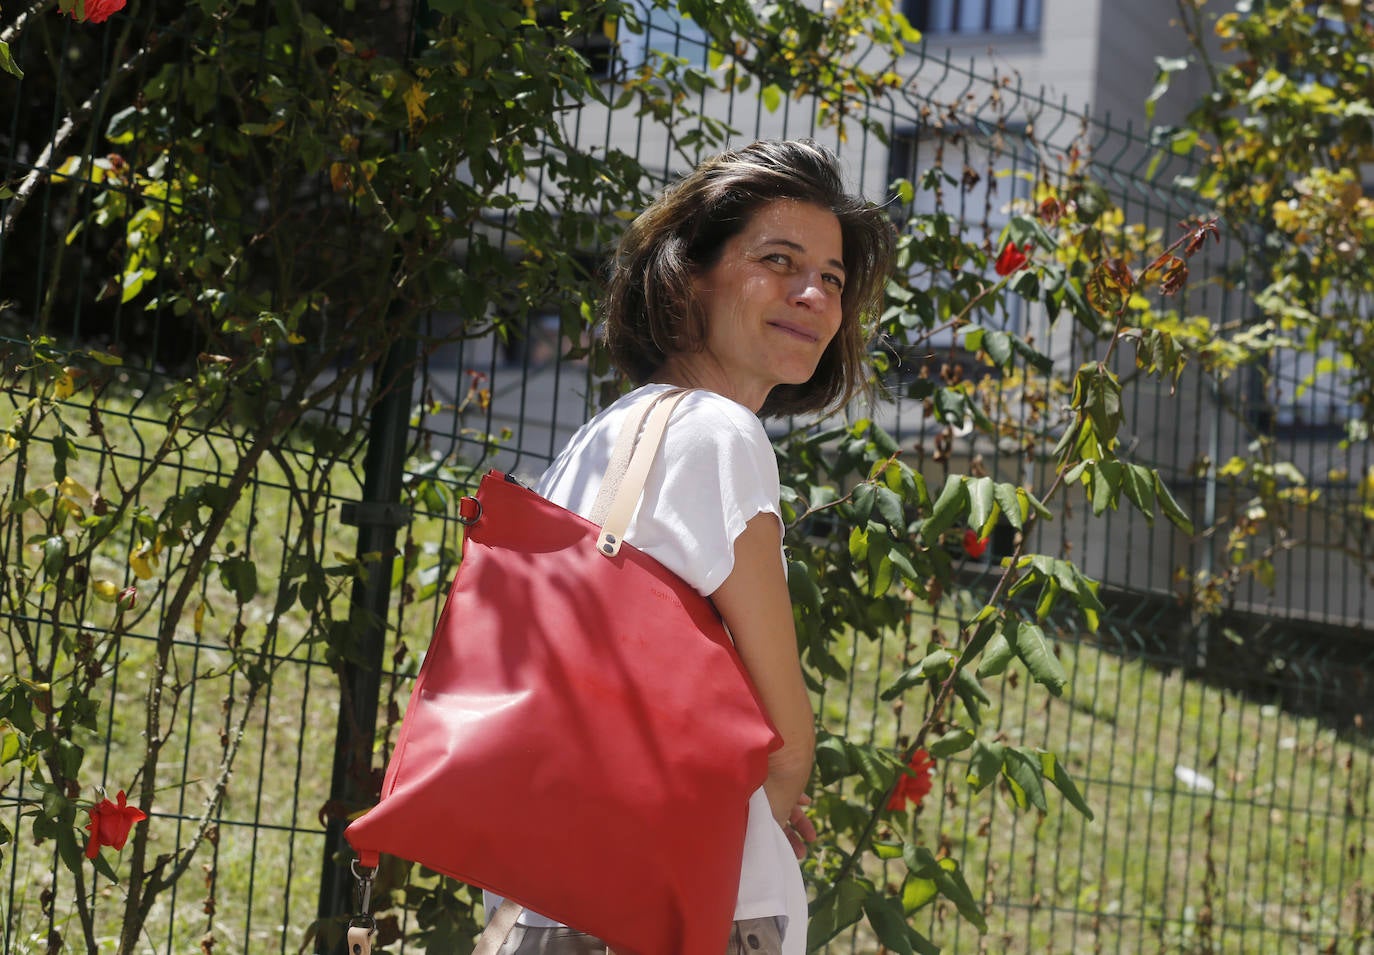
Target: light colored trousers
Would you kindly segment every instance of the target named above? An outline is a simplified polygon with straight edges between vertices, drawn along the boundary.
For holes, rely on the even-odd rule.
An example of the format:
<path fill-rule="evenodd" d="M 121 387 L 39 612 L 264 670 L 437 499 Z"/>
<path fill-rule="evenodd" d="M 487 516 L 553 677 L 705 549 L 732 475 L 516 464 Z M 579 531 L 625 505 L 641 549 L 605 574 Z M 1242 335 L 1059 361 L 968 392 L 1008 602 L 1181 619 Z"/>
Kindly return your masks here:
<path fill-rule="evenodd" d="M 516 925 L 499 951 L 497 955 L 606 955 L 607 946 L 591 936 L 565 928 L 536 928 Z M 782 942 L 777 918 L 762 918 L 736 922 L 725 955 L 780 955 Z"/>

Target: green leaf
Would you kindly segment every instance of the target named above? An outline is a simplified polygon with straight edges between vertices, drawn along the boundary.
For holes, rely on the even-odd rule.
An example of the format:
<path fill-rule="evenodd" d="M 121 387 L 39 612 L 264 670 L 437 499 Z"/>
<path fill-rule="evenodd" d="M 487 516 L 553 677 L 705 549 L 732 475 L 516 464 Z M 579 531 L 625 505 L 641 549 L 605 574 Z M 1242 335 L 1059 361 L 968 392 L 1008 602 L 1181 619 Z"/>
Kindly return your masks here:
<path fill-rule="evenodd" d="M 24 73 L 13 57 L 8 43 L 0 40 L 0 68 L 13 76 L 17 79 L 23 79 Z"/>
<path fill-rule="evenodd" d="M 905 911 L 909 913 L 913 912 L 925 905 L 938 896 L 938 887 L 934 879 L 908 875 L 903 886 L 902 904 Z"/>
<path fill-rule="evenodd" d="M 970 509 L 967 521 L 968 526 L 977 531 L 984 526 L 991 516 L 994 500 L 995 489 L 993 480 L 989 477 L 978 477 L 968 480 L 967 486 Z"/>
<path fill-rule="evenodd" d="M 868 434 L 874 446 L 881 455 L 890 458 L 900 453 L 901 449 L 900 445 L 884 428 L 872 423 L 869 428 Z"/>
<path fill-rule="evenodd" d="M 879 514 L 885 523 L 898 534 L 904 533 L 906 522 L 905 511 L 901 497 L 886 486 L 876 488 L 876 507 Z"/>
<path fill-rule="evenodd" d="M 978 682 L 973 673 L 961 668 L 956 672 L 954 688 L 970 717 L 976 724 L 981 722 L 981 706 L 992 706 L 992 701 Z"/>
<path fill-rule="evenodd" d="M 891 588 L 894 578 L 894 566 L 889 554 L 889 550 L 884 539 L 882 550 L 870 550 L 870 561 L 873 565 L 869 581 L 869 595 L 876 598 L 885 596 Z"/>
<path fill-rule="evenodd" d="M 873 746 L 850 743 L 848 747 L 849 754 L 852 762 L 856 763 L 861 777 L 874 791 L 885 791 L 891 784 L 895 776 L 896 770 L 894 766 L 884 761 L 882 754 Z"/>
<path fill-rule="evenodd" d="M 112 883 L 118 884 L 121 880 L 104 852 L 97 854 L 97 857 L 90 861 L 96 872 Z M 64 852 L 64 861 L 67 856 Z M 82 855 L 84 858 L 84 851 Z"/>
<path fill-rule="evenodd" d="M 854 563 L 861 563 L 866 561 L 868 552 L 869 542 L 867 527 L 854 526 L 850 532 L 848 544 L 849 555 Z"/>
<path fill-rule="evenodd" d="M 909 843 L 903 857 L 911 873 L 921 878 L 929 878 L 936 882 L 941 894 L 953 902 L 962 916 L 982 932 L 986 932 L 986 922 L 971 891 L 963 877 L 957 862 L 953 858 L 945 857 L 937 860 L 928 849 Z"/>
<path fill-rule="evenodd" d="M 1172 58 L 1160 56 L 1155 56 L 1156 72 L 1155 82 L 1148 95 L 1145 102 L 1145 113 L 1147 120 L 1153 120 L 1157 103 L 1168 90 L 1172 74 L 1186 69 L 1189 61 L 1185 58 Z"/>
<path fill-rule="evenodd" d="M 943 532 L 955 524 L 968 502 L 968 495 L 964 480 L 961 476 L 952 474 L 947 477 L 946 482 L 933 506 L 932 515 L 922 526 L 922 535 L 927 544 L 933 544 Z"/>
<path fill-rule="evenodd" d="M 1020 621 L 1016 630 L 1016 652 L 1036 681 L 1047 688 L 1052 695 L 1059 697 L 1068 681 L 1067 674 L 1040 627 L 1028 621 Z"/>
<path fill-rule="evenodd" d="M 1074 387 L 1074 405 L 1085 410 L 1091 420 L 1100 445 L 1105 448 L 1115 439 L 1123 420 L 1121 404 L 1122 386 L 1117 376 L 1103 365 L 1096 363 L 1087 363 L 1079 370 Z"/>
<path fill-rule="evenodd" d="M 1043 812 L 1048 811 L 1043 788 L 1040 763 L 1038 756 L 1020 748 L 1007 748 L 1002 771 L 1011 785 L 1013 796 L 1018 806 L 1023 809 L 1032 806 Z"/>
<path fill-rule="evenodd" d="M 996 633 L 990 638 L 975 672 L 980 679 L 985 679 L 1003 673 L 1010 662 L 1015 656 L 1015 651 L 1012 645 L 1003 633 Z"/>
<path fill-rule="evenodd" d="M 815 753 L 816 766 L 821 783 L 827 785 L 847 776 L 853 771 L 843 738 L 824 734 L 817 742 Z"/>
<path fill-rule="evenodd" d="M 878 939 L 887 950 L 902 955 L 914 955 L 904 910 L 896 901 L 878 894 L 872 894 L 863 903 L 864 912 Z"/>
<path fill-rule="evenodd" d="M 975 791 L 980 791 L 996 779 L 1001 770 L 1005 757 L 1005 747 L 999 743 L 977 740 L 973 745 L 966 780 Z"/>
<path fill-rule="evenodd" d="M 69 826 L 63 826 L 57 829 L 55 836 L 59 855 L 64 865 L 73 873 L 79 872 L 86 861 L 83 848 L 77 839 L 77 830 Z"/>
<path fill-rule="evenodd" d="M 256 566 L 251 560 L 243 556 L 235 556 L 222 559 L 219 566 L 221 582 L 226 589 L 235 595 L 240 602 L 248 602 L 258 593 Z"/>
<path fill-rule="evenodd" d="M 787 577 L 789 594 L 794 605 L 805 607 L 818 612 L 822 609 L 823 597 L 816 576 L 816 571 L 808 562 L 789 560 Z"/>
<path fill-rule="evenodd" d="M 61 574 L 64 567 L 68 551 L 68 544 L 66 538 L 61 535 L 54 535 L 45 539 L 43 543 L 43 567 L 45 574 L 49 577 L 55 577 Z"/>
<path fill-rule="evenodd" d="M 922 668 L 922 663 L 917 663 L 901 673 L 891 685 L 880 693 L 880 698 L 885 701 L 890 701 L 902 695 L 908 689 L 925 681 L 925 675 Z"/>
<path fill-rule="evenodd" d="M 893 567 L 908 581 L 914 584 L 920 584 L 920 575 L 904 551 L 894 548 L 889 552 L 888 557 Z"/>
<path fill-rule="evenodd" d="M 1024 499 L 1029 505 L 1039 516 L 1043 520 L 1053 520 L 1053 513 L 1034 495 L 1021 488 L 1017 488 L 1018 498 Z"/>
<path fill-rule="evenodd" d="M 937 648 L 929 653 L 916 667 L 927 677 L 942 681 L 949 675 L 954 657 L 948 650 Z"/>
<path fill-rule="evenodd" d="M 994 484 L 993 491 L 994 500 L 1013 528 L 1021 530 L 1028 515 L 1029 502 L 1025 498 L 1025 494 L 1017 486 L 1007 483 Z"/>
<path fill-rule="evenodd" d="M 830 891 L 822 893 L 810 906 L 807 940 L 807 951 L 813 951 L 860 919 L 863 913 L 863 903 L 873 892 L 872 885 L 860 879 L 847 879 Z"/>
<path fill-rule="evenodd" d="M 875 505 L 877 496 L 877 489 L 872 483 L 866 482 L 855 488 L 852 499 L 853 519 L 858 526 L 866 525 L 869 520 Z"/>
<path fill-rule="evenodd" d="M 928 744 L 927 749 L 931 756 L 938 759 L 947 758 L 967 749 L 972 745 L 976 738 L 972 732 L 966 729 L 960 728 L 948 732 Z"/>
<path fill-rule="evenodd" d="M 1181 530 L 1188 535 L 1194 535 L 1194 525 L 1183 510 L 1178 504 L 1157 472 L 1154 475 L 1154 487 L 1161 508 L 1167 518 Z"/>
<path fill-rule="evenodd" d="M 1010 365 L 1013 355 L 1011 336 L 1006 331 L 988 329 L 983 337 L 982 347 L 997 366 L 1005 368 Z"/>
<path fill-rule="evenodd" d="M 1043 374 L 1048 374 L 1052 372 L 1054 367 L 1054 362 L 1052 358 L 1034 348 L 1018 337 L 1009 335 L 1012 349 L 1024 360 L 1035 369 Z M 1063 278 L 1061 272 L 1058 280 L 1061 285 Z"/>
<path fill-rule="evenodd" d="M 1071 805 L 1090 821 L 1094 819 L 1094 814 L 1080 793 L 1075 784 L 1054 753 L 1047 751 L 1037 751 L 1040 760 L 1042 775 L 1056 787 Z"/>
<path fill-rule="evenodd" d="M 903 845 L 900 843 L 874 841 L 873 846 L 874 854 L 880 859 L 886 860 L 895 859 L 901 857 L 903 850 Z"/>
<path fill-rule="evenodd" d="M 1061 590 L 1061 584 L 1053 577 L 1045 578 L 1040 596 L 1037 601 L 1034 612 L 1037 619 L 1042 620 L 1046 619 L 1052 611 Z"/>
<path fill-rule="evenodd" d="M 1148 522 L 1153 524 L 1156 500 L 1154 487 L 1155 475 L 1148 467 L 1136 464 L 1126 464 L 1123 476 L 1122 485 L 1128 498 L 1146 518 Z"/>
<path fill-rule="evenodd" d="M 79 779 L 81 766 L 84 759 L 84 748 L 69 739 L 59 738 L 57 744 L 57 753 L 59 768 L 64 777 L 70 780 Z"/>
<path fill-rule="evenodd" d="M 1101 460 L 1096 462 L 1091 471 L 1091 504 L 1094 515 L 1099 516 L 1109 508 L 1115 509 L 1119 498 L 1123 475 L 1123 467 L 1119 462 L 1108 460 Z"/>
<path fill-rule="evenodd" d="M 997 630 L 999 621 L 995 607 L 989 605 L 984 607 L 974 619 L 978 622 L 978 626 L 968 643 L 960 653 L 961 661 L 970 661 L 982 653 Z"/>

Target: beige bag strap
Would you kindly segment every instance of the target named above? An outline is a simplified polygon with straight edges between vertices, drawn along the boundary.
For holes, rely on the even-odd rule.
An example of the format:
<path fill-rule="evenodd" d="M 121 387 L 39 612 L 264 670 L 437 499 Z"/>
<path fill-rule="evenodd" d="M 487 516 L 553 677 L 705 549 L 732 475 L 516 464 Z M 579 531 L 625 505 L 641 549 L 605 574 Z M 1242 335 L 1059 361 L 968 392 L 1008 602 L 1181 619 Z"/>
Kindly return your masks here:
<path fill-rule="evenodd" d="M 500 906 L 496 909 L 479 939 L 471 955 L 495 955 L 509 936 L 523 907 L 509 899 L 504 899 Z"/>
<path fill-rule="evenodd" d="M 618 554 L 624 533 L 638 504 L 650 468 L 659 448 L 671 415 L 690 389 L 668 389 L 644 401 L 628 416 L 621 429 L 590 517 L 602 529 L 597 541 L 597 551 L 610 558 Z"/>

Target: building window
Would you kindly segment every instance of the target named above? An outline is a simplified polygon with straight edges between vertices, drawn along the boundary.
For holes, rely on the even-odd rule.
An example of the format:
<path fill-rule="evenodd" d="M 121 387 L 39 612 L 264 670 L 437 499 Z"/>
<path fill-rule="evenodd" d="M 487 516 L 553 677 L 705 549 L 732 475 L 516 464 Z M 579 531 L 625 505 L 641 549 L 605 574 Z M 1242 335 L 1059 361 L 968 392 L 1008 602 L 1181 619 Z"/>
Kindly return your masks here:
<path fill-rule="evenodd" d="M 1042 0 L 904 0 L 904 11 L 912 25 L 924 32 L 935 35 L 1004 34 L 1038 33 L 1040 28 Z"/>

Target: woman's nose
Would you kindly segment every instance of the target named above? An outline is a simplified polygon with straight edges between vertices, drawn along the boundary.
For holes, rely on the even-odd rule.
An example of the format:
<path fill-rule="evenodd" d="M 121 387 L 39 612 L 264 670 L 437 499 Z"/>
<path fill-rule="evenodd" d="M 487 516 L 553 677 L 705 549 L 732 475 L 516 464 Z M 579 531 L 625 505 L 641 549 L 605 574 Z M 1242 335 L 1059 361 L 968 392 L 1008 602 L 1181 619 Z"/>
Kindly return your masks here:
<path fill-rule="evenodd" d="M 799 274 L 791 291 L 791 299 L 793 303 L 803 305 L 814 309 L 823 306 L 826 298 L 822 278 L 819 274 Z"/>

